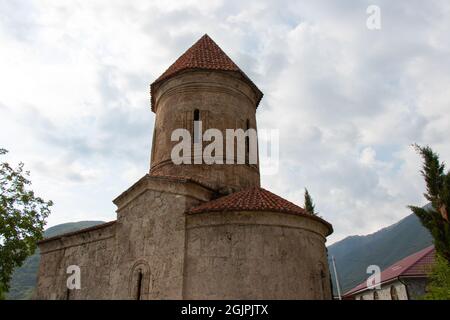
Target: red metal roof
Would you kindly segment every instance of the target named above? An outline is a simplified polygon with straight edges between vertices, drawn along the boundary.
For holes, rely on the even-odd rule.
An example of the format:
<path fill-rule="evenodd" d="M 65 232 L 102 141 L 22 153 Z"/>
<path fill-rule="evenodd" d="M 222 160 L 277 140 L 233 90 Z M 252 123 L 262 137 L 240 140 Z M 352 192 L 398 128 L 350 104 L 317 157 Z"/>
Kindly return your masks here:
<path fill-rule="evenodd" d="M 304 209 L 281 197 L 260 187 L 252 187 L 219 198 L 202 204 L 187 211 L 187 213 L 191 214 L 211 212 L 247 211 L 265 211 L 280 212 L 306 216 L 324 223 L 329 227 L 331 234 L 333 226 L 318 216 L 307 213 Z"/>
<path fill-rule="evenodd" d="M 226 54 L 207 34 L 205 34 L 173 63 L 166 71 L 151 84 L 151 107 L 154 112 L 154 101 L 153 94 L 155 89 L 155 85 L 160 83 L 165 80 L 166 80 L 182 71 L 192 69 L 215 70 L 238 72 L 254 89 L 259 97 L 258 104 L 262 97 L 262 93 L 247 76 Z"/>
<path fill-rule="evenodd" d="M 410 276 L 426 276 L 434 262 L 435 258 L 435 251 L 434 246 L 430 246 L 409 256 L 393 264 L 389 267 L 383 270 L 381 274 L 381 283 L 387 282 L 397 278 L 401 276 L 405 277 Z M 348 296 L 352 295 L 357 292 L 364 291 L 367 287 L 366 281 L 365 281 L 354 288 L 345 293 L 344 296 Z"/>

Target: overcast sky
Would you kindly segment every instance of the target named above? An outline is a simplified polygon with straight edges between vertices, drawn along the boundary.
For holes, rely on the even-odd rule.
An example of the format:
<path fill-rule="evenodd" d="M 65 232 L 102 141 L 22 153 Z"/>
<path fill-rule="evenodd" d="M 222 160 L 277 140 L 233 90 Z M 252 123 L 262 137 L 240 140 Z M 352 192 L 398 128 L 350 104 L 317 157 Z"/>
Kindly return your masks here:
<path fill-rule="evenodd" d="M 22 160 L 31 172 L 33 185 L 38 195 L 56 202 L 47 226 L 70 221 L 115 219 L 115 207 L 111 201 L 148 171 L 154 119 L 149 106 L 149 86 L 180 54 L 207 32 L 235 62 L 243 69 L 265 94 L 257 113 L 258 128 L 280 129 L 280 172 L 276 175 L 262 175 L 262 186 L 302 206 L 304 186 L 308 188 L 321 215 L 333 224 L 335 232 L 329 239 L 330 243 L 349 235 L 370 233 L 395 222 L 409 214 L 407 204 L 423 204 L 424 185 L 419 173 L 421 162 L 410 143 L 430 144 L 446 160 L 450 159 L 449 129 L 450 119 L 450 2 L 424 0 L 380 1 L 198 1 L 194 0 L 174 1 L 40 1 L 0 0 L 0 146 L 9 150 L 8 161 L 15 163 Z M 381 8 L 381 30 L 368 30 L 366 8 L 373 3 Z"/>

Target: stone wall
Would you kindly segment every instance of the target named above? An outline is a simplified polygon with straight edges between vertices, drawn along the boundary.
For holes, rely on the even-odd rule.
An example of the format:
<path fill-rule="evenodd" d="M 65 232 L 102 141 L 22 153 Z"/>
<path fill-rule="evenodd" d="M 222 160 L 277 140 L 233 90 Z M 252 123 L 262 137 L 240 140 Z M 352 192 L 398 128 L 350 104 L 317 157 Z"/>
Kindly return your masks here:
<path fill-rule="evenodd" d="M 184 294 L 184 299 L 331 299 L 331 289 L 325 244 L 325 236 L 328 231 L 325 225 L 315 220 L 300 216 L 271 212 L 228 212 L 224 213 L 210 213 L 192 214 L 187 217 L 187 239 Z"/>
<path fill-rule="evenodd" d="M 398 300 L 415 300 L 419 298 L 426 293 L 427 278 L 423 277 L 411 277 L 407 278 L 401 278 L 401 281 L 397 280 L 393 282 L 388 283 L 381 286 L 382 289 L 376 290 L 379 300 L 392 300 L 392 291 L 394 287 L 397 294 Z M 374 290 L 369 290 L 356 295 L 355 298 L 357 300 L 374 300 Z"/>
<path fill-rule="evenodd" d="M 378 300 L 392 300 L 391 293 L 394 287 L 397 294 L 398 300 L 408 300 L 408 296 L 405 285 L 401 282 L 397 280 L 397 281 L 382 285 L 380 289 L 375 291 L 378 296 Z M 374 300 L 374 290 L 368 290 L 356 295 L 355 298 L 357 300 Z"/>
<path fill-rule="evenodd" d="M 224 194 L 260 185 L 259 164 L 195 164 L 175 165 L 171 158 L 172 149 L 178 142 L 170 140 L 174 129 L 187 129 L 193 138 L 194 112 L 198 110 L 203 132 L 212 128 L 220 130 L 225 138 L 227 129 L 257 129 L 256 108 L 263 94 L 241 72 L 197 69 L 181 71 L 167 79 L 152 85 L 152 106 L 156 113 L 152 150 L 150 174 L 145 176 L 113 201 L 118 206 L 116 222 L 40 242 L 41 258 L 36 297 L 42 299 L 289 299 L 331 299 L 331 291 L 325 243 L 329 230 L 326 224 L 308 217 L 274 212 L 241 212 L 209 213 L 186 215 L 187 209 Z M 68 291 L 66 285 L 68 265 L 78 265 L 81 269 L 81 290 Z M 225 139 L 222 157 L 226 161 Z M 233 163 L 238 159 L 235 147 Z M 191 152 L 191 163 L 197 160 Z M 204 141 L 203 147 L 210 144 Z"/>
<path fill-rule="evenodd" d="M 215 194 L 213 190 L 187 179 L 179 179 L 146 175 L 114 201 L 117 206 L 117 221 L 98 228 L 47 240 L 40 244 L 42 254 L 36 298 L 42 299 L 231 299 L 331 299 L 331 290 L 325 243 L 325 237 L 329 232 L 328 226 L 321 222 L 304 216 L 274 212 L 238 212 L 186 214 L 186 210 L 203 202 L 211 200 Z M 67 290 L 66 283 L 67 278 L 66 269 L 68 265 L 78 265 L 81 269 L 81 290 Z"/>
<path fill-rule="evenodd" d="M 187 71 L 164 82 L 155 93 L 156 108 L 155 128 L 151 161 L 151 174 L 185 176 L 196 178 L 210 184 L 215 188 L 228 187 L 235 191 L 250 186 L 259 186 L 260 182 L 258 165 L 198 165 L 173 165 L 171 158 L 171 151 L 178 142 L 171 142 L 171 134 L 176 129 L 183 128 L 189 130 L 193 136 L 194 109 L 198 109 L 204 132 L 211 127 L 220 130 L 225 138 L 225 129 L 246 129 L 248 119 L 250 128 L 256 129 L 256 106 L 258 98 L 251 86 L 234 73 L 230 73 L 218 71 Z M 205 142 L 204 146 L 210 143 Z"/>
<path fill-rule="evenodd" d="M 36 290 L 36 299 L 105 299 L 112 298 L 111 267 L 116 255 L 115 247 L 116 223 L 109 223 L 104 225 L 94 227 L 82 232 L 77 232 L 61 237 L 57 237 L 45 241 L 39 244 L 41 257 Z M 76 265 L 80 267 L 81 275 L 81 290 L 68 290 L 66 282 L 70 274 L 67 274 L 67 268 L 71 265 Z"/>
<path fill-rule="evenodd" d="M 142 291 L 141 299 L 182 299 L 183 268 L 185 245 L 185 212 L 188 207 L 210 199 L 211 192 L 193 183 L 147 176 L 141 183 L 133 187 L 120 198 L 114 201 L 118 205 L 117 242 L 117 249 L 118 255 L 112 276 L 114 285 L 114 298 L 121 299 L 135 299 L 138 280 L 135 275 L 135 270 L 140 268 L 143 272 Z"/>
<path fill-rule="evenodd" d="M 212 191 L 189 180 L 176 180 L 146 175 L 114 201 L 118 207 L 118 218 L 116 222 L 107 224 L 102 227 L 95 227 L 59 237 L 48 239 L 40 243 L 41 257 L 36 295 L 36 299 L 137 299 L 137 282 L 136 275 L 137 270 L 142 272 L 140 299 L 182 299 L 182 294 L 185 233 L 185 212 L 187 208 L 209 200 L 212 195 Z M 69 265 L 78 265 L 81 270 L 81 290 L 68 290 L 66 284 L 69 275 L 66 271 Z"/>

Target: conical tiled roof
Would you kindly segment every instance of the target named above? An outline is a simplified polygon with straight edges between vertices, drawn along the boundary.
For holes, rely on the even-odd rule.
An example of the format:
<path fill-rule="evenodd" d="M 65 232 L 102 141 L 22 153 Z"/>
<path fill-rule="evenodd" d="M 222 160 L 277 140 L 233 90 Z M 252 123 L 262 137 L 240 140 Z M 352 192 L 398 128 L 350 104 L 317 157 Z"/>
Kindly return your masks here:
<path fill-rule="evenodd" d="M 239 68 L 207 34 L 205 34 L 170 66 L 155 82 L 158 82 L 171 76 L 184 69 L 209 69 L 214 70 L 235 71 L 240 72 Z"/>
<path fill-rule="evenodd" d="M 258 104 L 262 97 L 262 93 L 247 76 L 226 54 L 207 34 L 205 34 L 183 54 L 159 77 L 151 84 L 152 104 L 152 109 L 154 112 L 154 100 L 153 95 L 156 85 L 166 80 L 182 71 L 191 69 L 212 70 L 231 71 L 238 72 L 254 89 L 257 93 L 259 97 Z"/>
<path fill-rule="evenodd" d="M 211 212 L 244 211 L 259 211 L 280 212 L 299 215 L 307 216 L 311 218 L 320 220 L 329 226 L 331 234 L 332 226 L 324 220 L 314 215 L 307 213 L 306 210 L 285 199 L 275 194 L 260 187 L 252 187 L 202 204 L 188 210 L 187 213 L 191 214 Z"/>
<path fill-rule="evenodd" d="M 252 187 L 247 189 L 230 194 L 208 202 L 189 210 L 189 213 L 196 213 L 216 211 L 276 211 L 287 212 L 297 214 L 307 214 L 304 209 L 260 187 Z"/>

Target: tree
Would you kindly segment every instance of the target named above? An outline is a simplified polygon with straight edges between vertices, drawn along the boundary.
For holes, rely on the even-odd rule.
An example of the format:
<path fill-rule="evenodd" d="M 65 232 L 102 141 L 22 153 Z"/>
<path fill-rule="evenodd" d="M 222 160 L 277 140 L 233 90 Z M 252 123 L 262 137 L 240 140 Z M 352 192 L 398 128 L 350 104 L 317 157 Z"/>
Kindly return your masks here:
<path fill-rule="evenodd" d="M 430 282 L 427 287 L 427 292 L 422 298 L 426 300 L 450 300 L 450 265 L 448 261 L 444 258 L 440 256 L 437 256 L 436 262 L 429 277 Z"/>
<path fill-rule="evenodd" d="M 307 212 L 307 213 L 311 214 L 316 215 L 315 209 L 315 205 L 314 205 L 311 197 L 307 189 L 305 187 L 304 200 L 304 208 Z"/>
<path fill-rule="evenodd" d="M 430 208 L 424 208 L 413 206 L 408 207 L 417 215 L 421 222 L 430 232 L 433 238 L 435 247 L 437 254 L 441 256 L 450 262 L 450 225 L 448 215 L 448 209 L 450 205 L 450 172 L 445 173 L 445 165 L 439 161 L 439 157 L 429 146 L 423 147 L 416 144 L 414 146 L 417 151 L 423 158 L 423 168 L 421 171 L 426 183 L 426 192 L 424 196 L 431 204 Z"/>
<path fill-rule="evenodd" d="M 45 221 L 50 212 L 50 208 L 53 204 L 52 201 L 46 201 L 36 196 L 30 188 L 31 182 L 28 178 L 30 173 L 23 170 L 24 164 L 20 162 L 17 168 L 12 168 L 6 161 L 0 164 L 0 299 L 4 298 L 5 293 L 9 290 L 9 283 L 14 269 L 22 264 L 26 258 L 34 252 L 36 248 L 36 242 L 42 238 Z M 5 154 L 9 151 L 0 148 L 0 156 Z"/>

